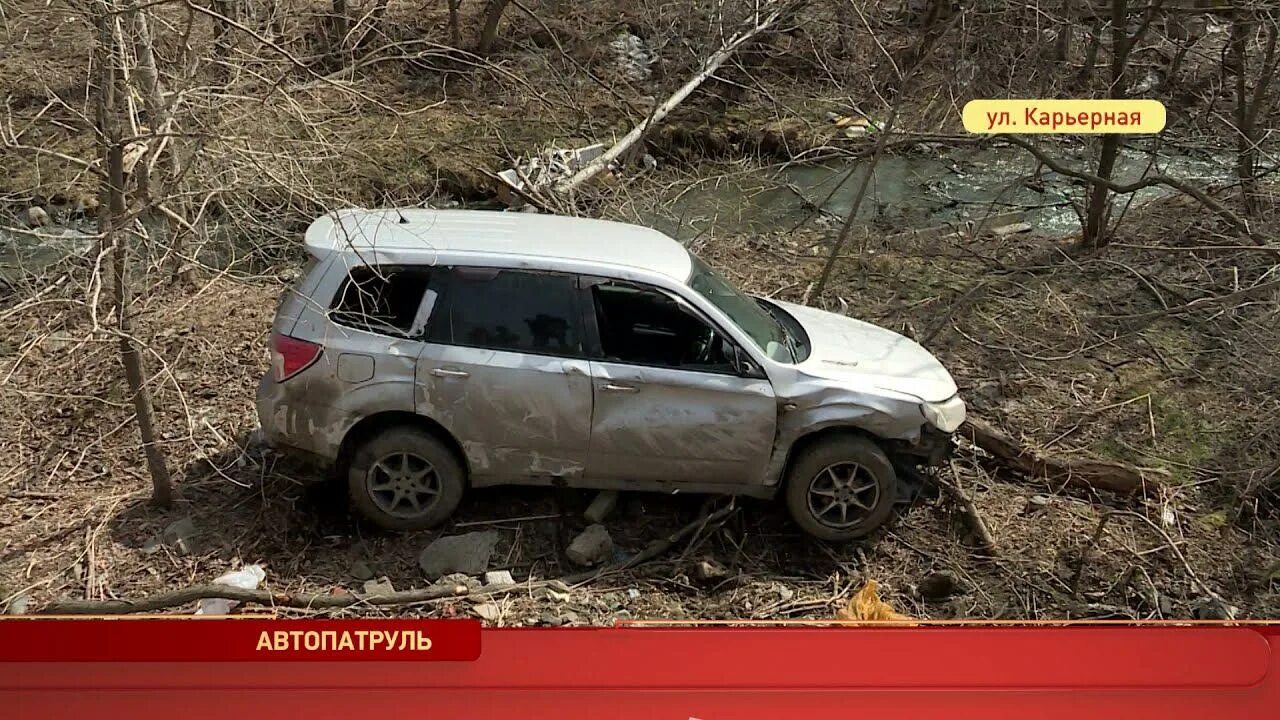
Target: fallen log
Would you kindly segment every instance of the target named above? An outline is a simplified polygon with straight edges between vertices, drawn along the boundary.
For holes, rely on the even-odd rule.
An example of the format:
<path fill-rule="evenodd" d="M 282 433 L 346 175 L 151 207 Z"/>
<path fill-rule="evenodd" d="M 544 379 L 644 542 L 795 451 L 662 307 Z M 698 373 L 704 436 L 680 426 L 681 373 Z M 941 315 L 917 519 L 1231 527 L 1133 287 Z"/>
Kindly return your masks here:
<path fill-rule="evenodd" d="M 1157 478 L 1168 473 L 1158 469 L 1142 468 L 1122 462 L 1079 458 L 1063 458 L 1044 455 L 1033 449 L 1025 447 L 1012 438 L 981 419 L 970 417 L 959 429 L 958 434 L 993 456 L 999 463 L 1012 470 L 1029 477 L 1042 478 L 1068 486 L 1121 493 L 1149 495 L 1158 492 L 1160 484 Z"/>
<path fill-rule="evenodd" d="M 776 1 L 765 4 L 770 10 L 766 13 L 762 10 L 758 11 L 752 25 L 728 38 L 718 50 L 706 59 L 695 75 L 658 106 L 627 134 L 601 155 L 569 177 L 553 185 L 554 192 L 565 194 L 571 192 L 603 171 L 613 162 L 620 157 L 652 127 L 663 119 L 710 77 L 742 46 L 760 34 L 770 29 L 781 19 L 787 16 L 802 3 L 796 0 L 786 2 Z"/>

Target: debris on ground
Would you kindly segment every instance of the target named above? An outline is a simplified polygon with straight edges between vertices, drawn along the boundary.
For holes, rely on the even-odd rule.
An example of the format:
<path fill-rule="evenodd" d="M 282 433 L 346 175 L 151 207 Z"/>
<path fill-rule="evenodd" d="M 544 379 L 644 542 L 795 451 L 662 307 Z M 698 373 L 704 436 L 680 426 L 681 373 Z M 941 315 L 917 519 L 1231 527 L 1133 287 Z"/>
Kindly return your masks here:
<path fill-rule="evenodd" d="M 382 577 L 375 580 L 368 580 L 363 583 L 363 593 L 367 596 L 389 595 L 395 592 L 394 584 L 386 577 Z"/>
<path fill-rule="evenodd" d="M 651 67 L 657 60 L 656 56 L 646 47 L 643 39 L 629 32 L 622 32 L 609 45 L 615 56 L 615 64 L 627 78 L 633 81 L 640 81 L 648 79 L 652 73 Z"/>
<path fill-rule="evenodd" d="M 181 555 L 188 555 L 194 553 L 196 547 L 195 543 L 198 531 L 191 517 L 183 517 L 165 527 L 161 533 L 143 546 L 142 551 L 146 554 L 153 554 L 166 547 Z"/>
<path fill-rule="evenodd" d="M 498 603 L 490 602 L 475 604 L 471 609 L 478 616 L 482 619 L 491 622 L 497 620 L 501 614 L 501 608 Z"/>
<path fill-rule="evenodd" d="M 865 136 L 881 129 L 881 125 L 871 119 L 864 116 L 855 114 L 847 115 L 841 115 L 830 111 L 826 116 L 844 138 L 853 138 Z"/>
<path fill-rule="evenodd" d="M 433 579 L 451 573 L 478 574 L 487 571 L 492 553 L 500 538 L 499 532 L 490 530 L 438 538 L 430 543 L 420 554 L 418 560 L 419 566 L 426 577 Z"/>
<path fill-rule="evenodd" d="M 215 579 L 212 584 L 229 586 L 247 590 L 255 590 L 265 578 L 266 573 L 262 566 L 255 564 L 243 566 L 240 570 L 227 573 Z M 195 614 L 202 615 L 218 615 L 227 614 L 240 603 L 236 601 L 219 598 L 207 598 L 201 600 Z"/>
<path fill-rule="evenodd" d="M 589 526 L 572 541 L 566 551 L 567 558 L 576 564 L 589 567 L 597 565 L 611 558 L 613 549 L 613 541 L 607 529 L 602 524 L 594 524 Z"/>
<path fill-rule="evenodd" d="M 526 197 L 539 195 L 557 182 L 568 178 L 604 153 L 606 145 L 599 143 L 575 149 L 548 148 L 535 156 L 517 161 L 514 167 L 501 172 L 496 175 L 504 183 L 498 187 L 498 196 L 501 201 L 513 209 L 525 208 L 527 204 Z"/>
<path fill-rule="evenodd" d="M 712 583 L 721 581 L 729 576 L 729 571 L 716 560 L 709 558 L 705 558 L 697 562 L 694 567 L 694 574 L 696 579 L 705 583 Z"/>
<path fill-rule="evenodd" d="M 484 573 L 484 585 L 513 585 L 515 582 L 510 572 L 505 570 L 499 571 L 491 571 Z"/>
<path fill-rule="evenodd" d="M 897 613 L 892 606 L 882 600 L 879 596 L 877 582 L 873 580 L 867 580 L 863 587 L 853 596 L 845 607 L 836 612 L 836 616 L 839 620 L 863 622 L 897 622 L 914 620 L 909 616 Z"/>
<path fill-rule="evenodd" d="M 613 489 L 599 492 L 583 514 L 588 523 L 595 524 L 602 523 L 618 504 L 619 493 Z"/>
<path fill-rule="evenodd" d="M 47 212 L 42 207 L 36 206 L 32 206 L 27 209 L 25 216 L 26 224 L 32 228 L 44 227 L 50 223 L 50 218 Z"/>

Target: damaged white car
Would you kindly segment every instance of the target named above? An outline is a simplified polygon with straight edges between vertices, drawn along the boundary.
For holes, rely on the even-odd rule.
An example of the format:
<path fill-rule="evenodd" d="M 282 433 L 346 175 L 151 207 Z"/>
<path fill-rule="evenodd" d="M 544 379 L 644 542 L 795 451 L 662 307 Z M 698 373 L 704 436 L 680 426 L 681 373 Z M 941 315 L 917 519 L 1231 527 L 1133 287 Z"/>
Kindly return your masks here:
<path fill-rule="evenodd" d="M 257 412 L 270 444 L 318 458 L 340 470 L 358 512 L 386 530 L 434 527 L 451 516 L 467 488 L 505 484 L 782 497 L 801 529 L 827 541 L 865 536 L 886 520 L 898 495 L 897 467 L 940 462 L 966 412 L 952 377 L 928 351 L 903 336 L 845 316 L 744 294 L 670 237 L 651 229 L 612 222 L 522 213 L 395 210 L 342 210 L 314 221 L 304 239 L 313 262 L 279 307 L 271 339 L 273 368 L 260 385 Z"/>

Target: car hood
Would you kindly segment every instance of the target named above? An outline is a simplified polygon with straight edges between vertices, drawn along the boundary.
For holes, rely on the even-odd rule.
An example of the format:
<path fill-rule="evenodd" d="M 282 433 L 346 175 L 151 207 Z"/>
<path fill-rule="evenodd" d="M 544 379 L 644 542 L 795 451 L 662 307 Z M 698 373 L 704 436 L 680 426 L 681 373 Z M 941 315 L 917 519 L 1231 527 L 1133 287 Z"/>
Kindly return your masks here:
<path fill-rule="evenodd" d="M 793 316 L 809 335 L 810 355 L 796 368 L 808 374 L 838 381 L 848 381 L 871 385 L 881 389 L 907 394 L 926 402 L 942 402 L 957 394 L 957 387 L 951 375 L 933 355 L 917 343 L 899 334 L 866 322 L 805 306 L 773 301 Z"/>

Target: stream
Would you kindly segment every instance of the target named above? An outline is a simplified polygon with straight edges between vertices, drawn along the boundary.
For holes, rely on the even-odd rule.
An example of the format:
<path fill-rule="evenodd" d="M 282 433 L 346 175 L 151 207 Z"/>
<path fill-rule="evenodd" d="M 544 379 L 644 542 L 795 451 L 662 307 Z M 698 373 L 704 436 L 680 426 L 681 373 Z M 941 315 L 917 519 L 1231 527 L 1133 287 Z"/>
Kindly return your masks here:
<path fill-rule="evenodd" d="M 1037 165 L 1030 155 L 1016 147 L 972 147 L 946 150 L 939 148 L 882 158 L 858 214 L 861 220 L 887 233 L 981 218 L 988 215 L 1020 211 L 1035 232 L 1050 235 L 1069 233 L 1080 226 L 1072 203 L 1081 200 L 1082 188 L 1054 172 L 1041 172 L 1040 183 L 1025 182 Z M 812 164 L 790 163 L 772 167 L 734 168 L 666 192 L 656 210 L 641 215 L 641 221 L 684 242 L 712 230 L 719 234 L 767 234 L 791 229 L 810 218 L 820 206 L 829 225 L 847 215 L 868 162 L 835 160 Z M 68 221 L 58 208 L 49 208 L 54 225 L 27 230 L 16 217 L 0 219 L 0 282 L 25 272 L 34 273 L 66 257 L 86 252 L 92 243 L 93 220 Z M 1147 171 L 1172 175 L 1202 185 L 1231 180 L 1231 158 L 1165 147 L 1153 154 L 1153 143 L 1131 143 L 1120 155 L 1115 176 L 1120 183 L 1138 179 Z M 1060 144 L 1057 155 L 1081 168 L 1089 167 L 1086 143 Z M 1167 187 L 1155 186 L 1116 200 L 1117 206 L 1136 205 L 1174 192 Z M 227 258 L 205 257 L 204 261 L 219 267 Z"/>

